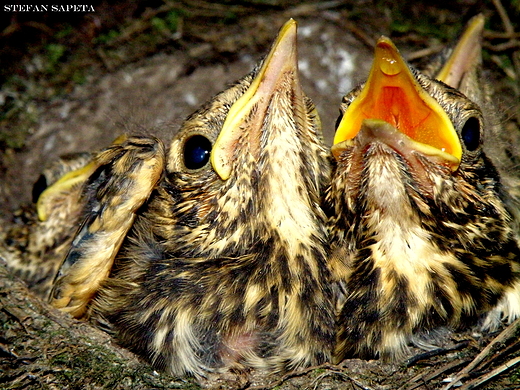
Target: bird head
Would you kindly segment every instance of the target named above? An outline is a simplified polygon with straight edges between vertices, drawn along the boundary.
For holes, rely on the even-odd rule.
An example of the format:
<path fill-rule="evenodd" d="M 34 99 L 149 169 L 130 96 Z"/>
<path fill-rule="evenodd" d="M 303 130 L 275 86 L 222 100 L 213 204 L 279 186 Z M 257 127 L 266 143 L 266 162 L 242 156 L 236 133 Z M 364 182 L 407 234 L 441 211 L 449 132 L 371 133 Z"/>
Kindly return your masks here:
<path fill-rule="evenodd" d="M 338 165 L 337 176 L 349 171 L 349 181 L 360 180 L 357 184 L 348 187 L 357 188 L 370 182 L 383 191 L 402 189 L 403 200 L 409 196 L 414 200 L 416 194 L 441 202 L 447 188 L 452 188 L 457 183 L 465 188 L 464 192 L 471 192 L 468 187 L 475 178 L 471 173 L 483 167 L 487 162 L 482 152 L 484 119 L 480 108 L 459 91 L 408 66 L 390 39 L 383 37 L 377 43 L 373 65 L 366 82 L 344 97 L 332 152 Z M 387 195 L 381 201 L 386 202 Z"/>
<path fill-rule="evenodd" d="M 462 153 L 461 144 L 452 122 L 445 111 L 431 95 L 429 90 L 421 85 L 421 76 L 413 73 L 399 53 L 397 49 L 388 38 L 382 37 L 377 43 L 374 62 L 367 81 L 356 97 L 350 103 L 341 119 L 335 135 L 333 152 L 336 156 L 341 149 L 341 145 L 336 145 L 343 142 L 349 143 L 360 133 L 365 133 L 367 128 L 382 127 L 376 123 L 387 123 L 397 130 L 396 135 L 404 135 L 409 143 L 413 143 L 413 148 L 423 154 L 436 159 L 455 171 L 458 167 Z"/>
<path fill-rule="evenodd" d="M 170 209 L 174 224 L 164 228 L 167 237 L 185 235 L 186 245 L 180 245 L 182 251 L 194 250 L 198 255 L 213 256 L 250 251 L 249 245 L 268 238 L 274 231 L 283 232 L 281 236 L 289 236 L 293 232 L 301 237 L 313 236 L 317 220 L 322 218 L 318 205 L 321 191 L 325 186 L 329 173 L 329 162 L 322 142 L 321 125 L 315 106 L 302 90 L 298 76 L 296 37 L 296 22 L 290 19 L 281 30 L 270 52 L 252 72 L 212 99 L 188 118 L 171 144 L 167 168 L 167 178 L 177 198 Z M 175 250 L 179 247 L 176 239 Z"/>

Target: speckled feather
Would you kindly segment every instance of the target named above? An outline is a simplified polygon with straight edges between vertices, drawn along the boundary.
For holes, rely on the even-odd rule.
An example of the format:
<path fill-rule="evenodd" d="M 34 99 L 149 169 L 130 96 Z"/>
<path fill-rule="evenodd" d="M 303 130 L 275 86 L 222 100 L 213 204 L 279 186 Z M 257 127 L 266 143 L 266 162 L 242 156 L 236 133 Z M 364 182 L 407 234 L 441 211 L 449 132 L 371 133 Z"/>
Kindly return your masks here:
<path fill-rule="evenodd" d="M 234 145 L 232 173 L 229 179 L 222 180 L 209 163 L 200 169 L 186 169 L 183 158 L 184 142 L 194 135 L 202 135 L 214 143 L 220 132 L 230 108 L 246 91 L 259 70 L 258 66 L 252 73 L 215 97 L 186 120 L 170 147 L 166 173 L 147 204 L 140 212 L 116 260 L 110 276 L 103 284 L 91 307 L 91 316 L 109 324 L 123 344 L 149 358 L 156 367 L 178 375 L 187 374 L 203 377 L 213 372 L 243 371 L 251 368 L 279 371 L 330 361 L 334 332 L 332 296 L 326 264 L 327 234 L 324 214 L 320 207 L 321 195 L 329 175 L 329 161 L 322 141 L 319 121 L 313 103 L 301 93 L 295 69 L 282 75 L 261 122 L 263 130 L 250 133 L 247 122 L 258 113 L 256 104 L 245 117 L 244 131 Z"/>
<path fill-rule="evenodd" d="M 100 284 L 108 275 L 112 267 L 114 259 L 141 206 L 147 201 L 153 189 L 163 173 L 165 156 L 163 143 L 155 138 L 139 136 L 119 138 L 112 146 L 97 154 L 87 167 L 92 166 L 91 173 L 83 183 L 79 204 L 82 211 L 77 224 L 77 228 L 73 233 L 74 238 L 71 242 L 55 277 L 49 301 L 52 305 L 70 313 L 76 317 L 81 317 L 85 312 L 90 301 L 96 292 Z"/>
<path fill-rule="evenodd" d="M 33 207 L 25 207 L 16 212 L 14 223 L 7 226 L 0 236 L 0 255 L 5 259 L 10 270 L 25 281 L 34 292 L 46 300 L 52 286 L 53 278 L 60 266 L 61 262 L 71 243 L 73 234 L 79 224 L 81 212 L 81 205 L 79 201 L 81 194 L 81 187 L 79 183 L 65 190 L 55 193 L 46 206 L 49 213 L 53 216 L 44 222 L 39 220 L 36 211 Z M 53 162 L 42 173 L 34 186 L 33 195 L 36 201 L 42 191 L 60 179 L 63 175 L 81 168 L 88 164 L 92 159 L 92 155 L 88 153 L 78 153 L 65 156 Z"/>
<path fill-rule="evenodd" d="M 508 207 L 511 198 L 506 192 L 496 168 L 484 152 L 482 143 L 473 152 L 464 147 L 461 164 L 455 173 L 418 153 L 416 163 L 411 163 L 394 149 L 383 142 L 374 142 L 360 147 L 355 145 L 345 149 L 334 166 L 331 184 L 327 196 L 327 203 L 331 213 L 331 267 L 338 282 L 339 300 L 338 332 L 335 360 L 353 356 L 393 359 L 402 357 L 414 335 L 442 326 L 457 328 L 474 324 L 487 313 L 491 313 L 486 321 L 486 327 L 495 327 L 500 315 L 513 319 L 520 314 L 520 268 L 517 236 Z M 489 118 L 484 118 L 479 106 L 455 89 L 413 70 L 416 79 L 447 113 L 459 136 L 468 118 L 477 118 L 486 138 L 489 127 Z M 360 91 L 360 86 L 345 97 L 341 109 L 343 113 Z"/>
<path fill-rule="evenodd" d="M 93 253 L 106 253 L 113 242 L 123 239 L 126 232 L 121 230 L 124 225 L 127 231 L 135 216 L 131 211 L 138 209 L 148 197 L 163 168 L 164 153 L 162 143 L 154 138 L 135 136 L 131 137 L 121 136 L 110 146 L 96 153 L 79 153 L 60 158 L 46 168 L 36 183 L 33 191 L 38 211 L 26 208 L 24 225 L 17 223 L 6 230 L 0 249 L 0 255 L 5 258 L 10 269 L 24 280 L 33 291 L 46 300 L 60 294 L 57 290 L 65 287 L 60 279 L 55 282 L 55 276 L 63 273 L 82 256 L 91 259 L 82 276 L 93 280 Z M 115 226 L 108 234 L 107 224 Z M 150 181 L 150 172 L 157 177 Z M 94 248 L 88 253 L 87 244 Z M 53 287 L 55 292 L 50 294 Z"/>

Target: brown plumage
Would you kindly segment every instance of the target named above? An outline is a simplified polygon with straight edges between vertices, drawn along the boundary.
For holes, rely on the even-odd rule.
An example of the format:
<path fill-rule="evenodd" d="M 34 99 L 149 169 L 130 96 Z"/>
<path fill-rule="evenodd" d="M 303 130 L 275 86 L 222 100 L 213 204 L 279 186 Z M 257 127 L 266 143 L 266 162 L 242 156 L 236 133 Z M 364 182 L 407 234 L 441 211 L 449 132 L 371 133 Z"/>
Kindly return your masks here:
<path fill-rule="evenodd" d="M 88 308 L 87 315 L 109 325 L 123 344 L 146 357 L 157 367 L 178 375 L 187 374 L 203 377 L 213 372 L 252 368 L 279 371 L 325 362 L 330 359 L 334 335 L 332 295 L 326 263 L 327 235 L 325 216 L 320 207 L 320 198 L 329 176 L 329 161 L 322 140 L 319 118 L 312 102 L 304 94 L 298 81 L 296 49 L 296 23 L 291 20 L 284 27 L 263 65 L 211 100 L 187 119 L 171 143 L 163 176 L 153 191 L 150 198 L 137 212 L 136 219 L 112 265 L 112 259 L 97 262 L 102 266 L 111 268 L 110 276 L 104 280 L 92 303 L 83 292 L 91 284 L 88 280 L 90 256 L 84 256 L 83 238 L 96 238 L 96 231 L 78 237 L 56 283 L 51 302 L 78 315 Z M 118 188 L 104 188 L 118 194 Z M 104 189 L 99 183 L 95 190 Z"/>
<path fill-rule="evenodd" d="M 74 304 L 68 301 L 54 302 L 57 307 L 67 307 L 67 311 L 77 316 L 81 315 L 100 281 L 105 278 L 110 262 L 115 256 L 121 242 L 133 221 L 134 213 L 149 196 L 163 169 L 164 153 L 162 144 L 158 139 L 136 136 L 121 136 L 109 147 L 96 153 L 77 153 L 61 157 L 45 169 L 33 187 L 33 196 L 37 206 L 35 210 L 23 208 L 24 223 L 17 223 L 7 229 L 0 248 L 0 255 L 5 258 L 10 269 L 24 280 L 34 292 L 44 299 L 48 299 L 57 272 L 63 273 L 81 257 L 89 257 L 88 272 L 83 274 L 85 280 L 59 281 L 60 288 L 75 289 L 82 298 Z M 96 258 L 101 263 L 106 267 L 96 268 Z M 88 254 L 87 246 L 92 248 Z M 81 248 L 79 257 L 77 248 Z M 73 295 L 69 290 L 67 296 Z M 74 267 L 82 266 L 81 262 Z M 64 283 L 70 284 L 65 288 Z"/>
<path fill-rule="evenodd" d="M 377 45 L 374 63 L 368 81 L 344 97 L 341 107 L 342 115 L 332 150 L 336 160 L 326 201 L 331 213 L 331 265 L 339 293 L 338 331 L 335 361 L 350 356 L 399 358 L 415 336 L 440 326 L 459 327 L 471 325 L 488 312 L 486 327 L 494 326 L 501 314 L 511 320 L 520 314 L 520 279 L 519 248 L 509 207 L 510 201 L 495 167 L 482 149 L 490 125 L 479 106 L 458 90 L 408 67 L 388 38 L 381 38 Z M 471 95 L 470 88 L 461 84 L 462 79 L 476 79 L 477 67 L 468 66 L 455 77 L 446 77 L 455 66 L 461 65 L 459 57 L 454 64 L 448 61 L 445 70 L 432 72 Z"/>
<path fill-rule="evenodd" d="M 69 232 L 75 238 L 68 242 L 67 250 L 53 284 L 50 299 L 51 304 L 78 317 L 83 316 L 91 299 L 97 291 L 101 282 L 106 279 L 125 237 L 132 225 L 139 209 L 148 198 L 163 172 L 165 156 L 162 142 L 154 138 L 136 136 L 130 137 L 119 137 L 111 147 L 96 154 L 90 163 L 80 170 L 71 172 L 72 178 L 65 176 L 64 184 L 78 181 L 81 190 L 77 198 L 72 197 L 70 191 L 65 191 L 80 211 L 77 215 L 69 212 L 67 216 L 75 222 L 75 229 Z M 55 199 L 54 192 L 68 185 L 54 185 L 43 192 L 38 201 L 39 207 L 48 195 Z M 40 206 L 37 211 L 42 214 Z"/>
<path fill-rule="evenodd" d="M 14 223 L 8 225 L 2 235 L 0 241 L 0 254 L 6 261 L 11 270 L 25 281 L 32 290 L 43 298 L 47 299 L 53 279 L 70 244 L 80 218 L 81 208 L 79 200 L 83 181 L 88 177 L 81 174 L 83 168 L 91 162 L 93 156 L 89 153 L 79 153 L 64 156 L 50 164 L 42 173 L 33 188 L 33 197 L 35 202 L 40 199 L 38 210 L 31 207 L 23 207 L 15 213 Z M 48 187 L 53 187 L 52 191 L 43 196 L 42 195 Z M 67 176 L 74 176 L 72 180 L 67 180 Z"/>

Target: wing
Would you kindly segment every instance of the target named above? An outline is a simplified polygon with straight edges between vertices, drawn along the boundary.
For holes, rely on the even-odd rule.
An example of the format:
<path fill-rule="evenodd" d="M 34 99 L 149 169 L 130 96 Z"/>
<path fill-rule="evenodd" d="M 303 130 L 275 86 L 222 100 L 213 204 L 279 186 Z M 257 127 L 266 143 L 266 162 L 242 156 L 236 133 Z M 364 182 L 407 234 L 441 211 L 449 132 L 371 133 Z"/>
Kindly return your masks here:
<path fill-rule="evenodd" d="M 154 138 L 138 137 L 131 137 L 113 145 L 96 156 L 93 163 L 97 168 L 90 175 L 82 190 L 81 199 L 84 205 L 82 213 L 82 222 L 74 238 L 66 256 L 56 276 L 50 299 L 52 305 L 70 313 L 77 318 L 83 315 L 90 300 L 95 293 L 99 285 L 109 274 L 115 257 L 128 231 L 132 225 L 137 211 L 149 197 L 152 190 L 161 176 L 164 166 L 164 148 L 162 142 Z"/>

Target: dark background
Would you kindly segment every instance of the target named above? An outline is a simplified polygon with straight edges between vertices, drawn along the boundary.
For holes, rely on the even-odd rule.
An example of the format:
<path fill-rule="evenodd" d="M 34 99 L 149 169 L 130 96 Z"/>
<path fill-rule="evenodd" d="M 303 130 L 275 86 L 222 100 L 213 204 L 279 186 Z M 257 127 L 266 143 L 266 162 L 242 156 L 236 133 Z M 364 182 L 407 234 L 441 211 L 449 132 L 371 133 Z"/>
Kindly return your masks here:
<path fill-rule="evenodd" d="M 14 211 L 31 200 L 31 187 L 45 165 L 61 154 L 82 151 L 93 151 L 105 147 L 122 132 L 152 134 L 169 141 L 184 118 L 210 97 L 250 71 L 256 61 L 266 54 L 278 30 L 290 16 L 299 22 L 300 77 L 305 91 L 316 103 L 323 123 L 326 140 L 330 143 L 341 97 L 368 75 L 374 43 L 383 34 L 391 38 L 406 58 L 418 65 L 455 41 L 469 18 L 481 12 L 486 16 L 484 43 L 484 69 L 495 92 L 494 99 L 506 131 L 518 134 L 520 126 L 520 0 L 382 1 L 220 1 L 93 1 L 94 13 L 24 12 L 6 12 L 3 5 L 0 12 L 0 220 L 11 220 Z M 117 348 L 105 334 L 56 312 L 30 294 L 20 282 L 8 274 L 0 262 L 0 388 L 18 389 L 51 388 L 169 388 L 197 388 L 192 382 L 159 375 L 126 352 Z M 441 389 L 443 379 L 468 364 L 488 343 L 490 338 L 479 338 L 467 333 L 454 336 L 462 341 L 460 349 L 407 366 L 352 360 L 341 365 L 316 368 L 261 384 L 250 383 L 244 388 L 314 389 Z M 518 355 L 520 337 L 515 336 L 476 371 L 476 377 Z M 513 389 L 519 386 L 520 370 L 515 368 L 479 387 L 489 389 Z"/>

